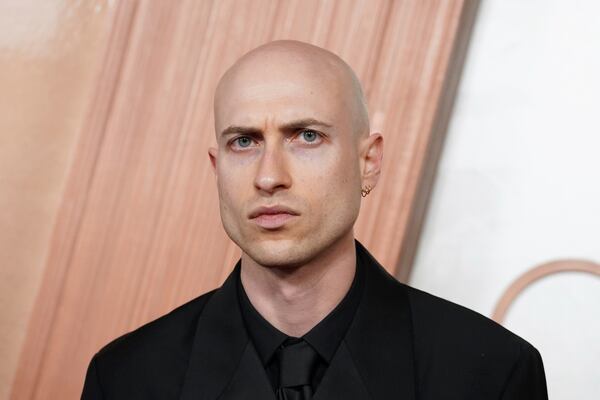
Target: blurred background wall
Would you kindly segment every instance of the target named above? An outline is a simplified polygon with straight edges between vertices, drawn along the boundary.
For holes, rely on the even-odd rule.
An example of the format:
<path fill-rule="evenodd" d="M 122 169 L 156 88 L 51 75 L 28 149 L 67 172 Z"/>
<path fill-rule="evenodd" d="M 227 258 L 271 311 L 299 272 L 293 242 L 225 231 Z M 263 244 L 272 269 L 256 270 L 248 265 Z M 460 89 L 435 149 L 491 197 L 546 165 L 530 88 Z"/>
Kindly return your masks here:
<path fill-rule="evenodd" d="M 479 12 L 440 163 L 410 284 L 491 316 L 505 290 L 523 274 L 539 266 L 558 261 L 567 271 L 583 262 L 594 262 L 600 272 L 600 79 L 600 3 L 593 1 L 547 1 L 496 0 L 482 2 Z M 536 345 L 544 358 L 551 399 L 600 399 L 600 277 L 589 272 L 561 272 L 534 281 L 515 298 L 503 321 L 507 327 Z"/>
<path fill-rule="evenodd" d="M 0 249 L 0 398 L 78 398 L 88 360 L 101 345 L 221 283 L 239 255 L 222 230 L 206 149 L 212 142 L 211 92 L 221 72 L 245 51 L 272 39 L 293 38 L 323 46 L 341 55 L 355 69 L 366 90 L 374 130 L 382 130 L 387 144 L 382 184 L 364 202 L 356 234 L 399 279 L 495 318 L 539 347 L 546 363 L 551 399 L 597 398 L 600 394 L 597 377 L 600 292 L 594 272 L 599 268 L 599 131 L 595 117 L 599 96 L 600 31 L 593 18 L 600 10 L 596 2 L 488 0 L 477 10 L 477 1 L 418 0 L 204 1 L 112 0 L 4 0 L 0 5 Z M 456 88 L 475 15 L 476 23 L 455 107 Z"/>
<path fill-rule="evenodd" d="M 174 2 L 147 0 L 98 1 L 52 0 L 41 6 L 34 2 L 1 2 L 2 14 L 15 29 L 0 31 L 7 45 L 0 50 L 8 68 L 4 78 L 12 91 L 4 91 L 2 112 L 8 117 L 2 139 L 10 144 L 5 150 L 3 178 L 11 183 L 0 191 L 5 201 L 2 244 L 9 261 L 2 264 L 3 286 L 0 325 L 3 357 L 0 372 L 1 395 L 17 399 L 78 398 L 89 359 L 104 343 L 221 284 L 239 257 L 239 250 L 226 236 L 219 220 L 216 188 L 206 149 L 213 144 L 212 97 L 216 82 L 226 68 L 248 50 L 274 39 L 295 39 L 319 45 L 337 53 L 352 66 L 363 83 L 375 130 L 386 132 L 386 163 L 378 189 L 364 202 L 356 229 L 357 235 L 392 273 L 405 280 L 409 275 L 436 166 L 477 6 L 476 1 L 304 0 L 183 0 Z"/>
<path fill-rule="evenodd" d="M 2 0 L 0 4 L 0 281 L 0 399 L 7 399 L 37 294 L 41 284 L 49 243 L 58 209 L 61 202 L 69 167 L 84 117 L 95 88 L 95 75 L 106 37 L 108 20 L 106 2 L 80 2 L 20 0 Z"/>

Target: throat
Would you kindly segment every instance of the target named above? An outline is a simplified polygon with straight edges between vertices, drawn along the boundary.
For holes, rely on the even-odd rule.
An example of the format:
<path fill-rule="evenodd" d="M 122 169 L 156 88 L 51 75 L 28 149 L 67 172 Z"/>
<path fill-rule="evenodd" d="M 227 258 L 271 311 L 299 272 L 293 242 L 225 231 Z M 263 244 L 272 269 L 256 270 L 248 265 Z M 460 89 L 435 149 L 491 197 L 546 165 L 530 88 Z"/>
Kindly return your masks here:
<path fill-rule="evenodd" d="M 332 311 L 340 302 L 348 291 L 353 280 L 356 268 L 355 252 L 351 251 L 350 256 L 338 258 L 335 262 L 324 262 L 301 266 L 284 272 L 273 269 L 247 263 L 242 258 L 241 283 L 252 305 L 263 318 L 280 331 L 290 336 L 300 337 L 307 333 Z"/>

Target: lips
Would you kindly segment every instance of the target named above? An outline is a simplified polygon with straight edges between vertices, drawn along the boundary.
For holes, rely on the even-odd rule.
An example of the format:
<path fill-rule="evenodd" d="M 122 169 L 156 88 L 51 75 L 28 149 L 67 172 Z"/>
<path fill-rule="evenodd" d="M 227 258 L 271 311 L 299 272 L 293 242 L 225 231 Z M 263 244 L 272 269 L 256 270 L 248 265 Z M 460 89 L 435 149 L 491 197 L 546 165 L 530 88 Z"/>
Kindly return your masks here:
<path fill-rule="evenodd" d="M 298 216 L 299 213 L 288 207 L 280 205 L 277 205 L 268 207 L 264 206 L 254 209 L 249 215 L 249 219 L 251 220 L 264 229 L 276 229 L 281 227 L 290 220 Z"/>
<path fill-rule="evenodd" d="M 263 206 L 259 207 L 255 209 L 249 214 L 249 218 L 252 219 L 264 215 L 288 214 L 293 215 L 299 215 L 299 213 L 292 209 L 288 207 L 280 205 L 270 206 L 271 207 Z"/>

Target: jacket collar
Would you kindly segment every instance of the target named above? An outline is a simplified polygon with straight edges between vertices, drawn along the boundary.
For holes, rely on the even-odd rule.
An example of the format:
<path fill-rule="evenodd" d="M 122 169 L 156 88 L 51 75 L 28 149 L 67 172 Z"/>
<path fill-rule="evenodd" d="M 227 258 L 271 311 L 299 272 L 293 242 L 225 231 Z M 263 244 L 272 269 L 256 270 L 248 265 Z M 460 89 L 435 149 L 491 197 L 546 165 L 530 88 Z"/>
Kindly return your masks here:
<path fill-rule="evenodd" d="M 389 274 L 358 241 L 356 241 L 357 261 L 363 263 L 366 271 L 365 291 L 357 312 L 345 338 L 349 351 L 360 374 L 373 399 L 401 399 L 411 400 L 416 399 L 416 373 L 414 359 L 412 327 L 412 320 L 406 287 Z"/>
<path fill-rule="evenodd" d="M 221 287 L 208 300 L 198 320 L 189 362 L 181 393 L 181 400 L 213 400 L 218 398 L 234 375 L 238 366 L 243 359 L 248 357 L 246 353 L 249 340 L 247 333 L 244 327 L 236 295 L 235 270 L 229 276 Z"/>
<path fill-rule="evenodd" d="M 356 241 L 357 262 L 361 263 L 366 276 L 363 297 L 350 326 L 315 394 L 315 400 L 346 399 L 350 400 L 369 399 L 377 400 L 393 398 L 411 400 L 416 399 L 411 315 L 405 288 L 383 269 L 360 243 Z M 222 286 L 209 299 L 198 321 L 191 355 L 181 394 L 181 400 L 275 399 L 274 395 L 263 367 L 245 328 L 237 299 L 235 275 L 238 271 L 234 269 Z M 239 262 L 235 268 L 240 268 Z"/>

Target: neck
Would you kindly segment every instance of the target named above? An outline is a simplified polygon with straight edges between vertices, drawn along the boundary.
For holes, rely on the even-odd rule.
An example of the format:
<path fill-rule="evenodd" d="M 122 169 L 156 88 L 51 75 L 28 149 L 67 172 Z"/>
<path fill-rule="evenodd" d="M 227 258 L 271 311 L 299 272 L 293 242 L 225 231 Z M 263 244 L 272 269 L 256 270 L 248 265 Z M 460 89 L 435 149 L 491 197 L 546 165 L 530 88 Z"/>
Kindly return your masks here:
<path fill-rule="evenodd" d="M 353 231 L 346 235 L 319 255 L 301 266 L 291 267 L 266 267 L 256 263 L 245 254 L 242 254 L 241 281 L 250 301 L 256 310 L 272 325 L 289 336 L 301 337 L 332 311 L 349 290 L 355 274 L 356 258 Z"/>

